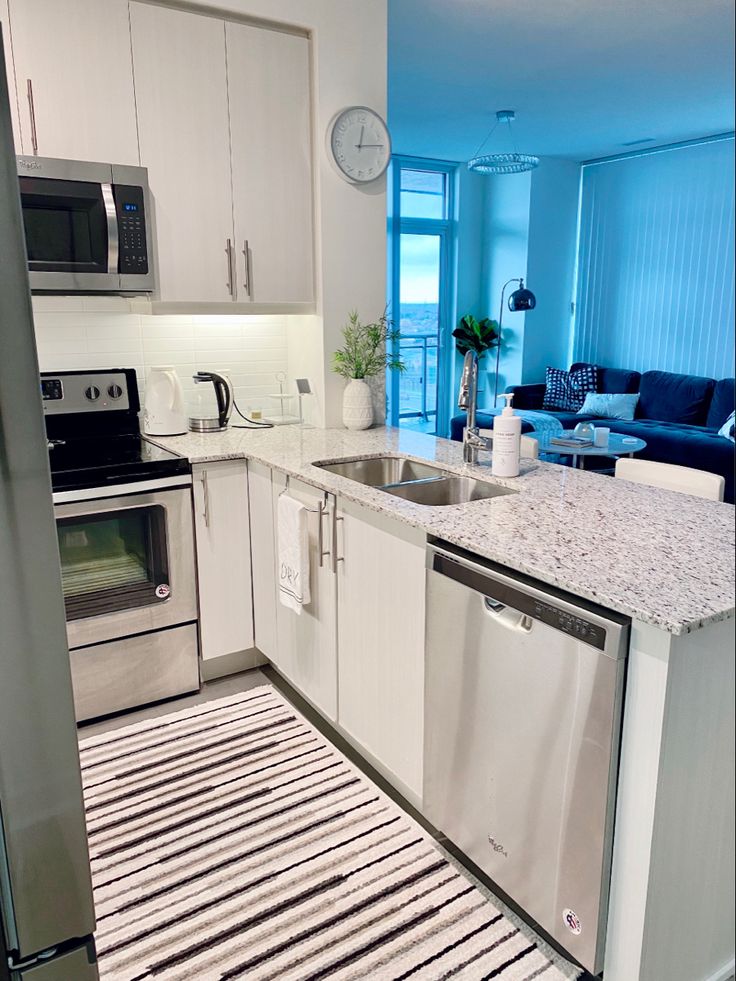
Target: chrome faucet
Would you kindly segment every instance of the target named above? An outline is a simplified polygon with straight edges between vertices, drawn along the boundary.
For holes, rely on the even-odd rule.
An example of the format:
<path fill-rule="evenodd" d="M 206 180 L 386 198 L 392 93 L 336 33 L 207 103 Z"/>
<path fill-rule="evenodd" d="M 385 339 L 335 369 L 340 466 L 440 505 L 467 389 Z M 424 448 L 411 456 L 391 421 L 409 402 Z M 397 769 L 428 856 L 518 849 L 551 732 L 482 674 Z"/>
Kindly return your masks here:
<path fill-rule="evenodd" d="M 478 463 L 478 454 L 480 450 L 492 452 L 492 440 L 481 436 L 476 422 L 478 386 L 478 360 L 475 351 L 468 351 L 465 357 L 458 398 L 458 407 L 467 411 L 467 420 L 463 438 L 463 462 L 474 464 Z"/>

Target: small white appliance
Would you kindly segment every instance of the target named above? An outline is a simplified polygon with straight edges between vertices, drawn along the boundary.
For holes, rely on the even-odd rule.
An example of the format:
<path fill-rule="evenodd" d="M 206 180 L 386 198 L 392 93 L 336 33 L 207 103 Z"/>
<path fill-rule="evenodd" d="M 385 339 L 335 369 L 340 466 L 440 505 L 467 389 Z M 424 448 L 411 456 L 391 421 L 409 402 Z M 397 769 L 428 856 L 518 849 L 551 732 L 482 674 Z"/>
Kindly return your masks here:
<path fill-rule="evenodd" d="M 182 435 L 188 431 L 188 425 L 183 392 L 180 380 L 174 368 L 170 366 L 152 367 L 147 376 L 143 418 L 143 429 L 146 434 L 156 436 Z"/>

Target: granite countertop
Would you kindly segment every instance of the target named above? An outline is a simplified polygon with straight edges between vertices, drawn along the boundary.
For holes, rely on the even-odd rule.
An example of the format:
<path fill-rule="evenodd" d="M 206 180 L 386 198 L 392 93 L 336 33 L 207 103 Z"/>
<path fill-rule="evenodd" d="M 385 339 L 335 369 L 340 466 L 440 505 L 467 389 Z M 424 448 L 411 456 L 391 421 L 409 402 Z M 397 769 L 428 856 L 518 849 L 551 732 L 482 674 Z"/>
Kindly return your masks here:
<path fill-rule="evenodd" d="M 676 635 L 734 616 L 734 507 L 539 461 L 523 460 L 521 476 L 513 479 L 491 478 L 488 454 L 481 454 L 480 466 L 464 465 L 460 443 L 392 428 L 377 428 L 361 432 L 290 426 L 258 431 L 231 428 L 224 432 L 149 439 L 194 463 L 236 458 L 254 460 L 381 513 L 389 515 L 479 555 Z M 449 507 L 427 508 L 317 468 L 312 464 L 365 455 L 399 454 L 435 462 L 456 473 L 491 479 L 520 491 L 516 494 Z"/>

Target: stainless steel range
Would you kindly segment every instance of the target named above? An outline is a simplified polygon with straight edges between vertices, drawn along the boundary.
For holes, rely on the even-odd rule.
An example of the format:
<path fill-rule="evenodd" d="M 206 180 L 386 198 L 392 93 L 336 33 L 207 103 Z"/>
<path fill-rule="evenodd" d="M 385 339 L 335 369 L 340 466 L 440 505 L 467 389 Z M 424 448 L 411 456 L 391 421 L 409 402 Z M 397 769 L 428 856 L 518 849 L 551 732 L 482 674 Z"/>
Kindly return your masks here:
<path fill-rule="evenodd" d="M 49 449 L 55 511 L 77 720 L 82 721 L 199 689 L 196 588 L 190 468 L 188 462 L 149 443 L 140 436 L 138 423 L 139 397 L 134 369 L 112 369 L 41 374 L 41 387 Z"/>

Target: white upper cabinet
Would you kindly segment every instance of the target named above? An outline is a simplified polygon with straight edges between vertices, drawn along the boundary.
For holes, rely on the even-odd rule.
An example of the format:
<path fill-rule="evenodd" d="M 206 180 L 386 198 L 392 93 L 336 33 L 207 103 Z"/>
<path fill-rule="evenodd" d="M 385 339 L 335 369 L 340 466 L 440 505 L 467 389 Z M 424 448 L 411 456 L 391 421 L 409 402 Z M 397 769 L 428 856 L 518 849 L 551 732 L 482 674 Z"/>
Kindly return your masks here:
<path fill-rule="evenodd" d="M 160 298 L 165 301 L 233 301 L 235 269 L 224 21 L 145 3 L 131 2 L 130 13 L 141 161 L 147 167 L 154 206 Z"/>
<path fill-rule="evenodd" d="M 138 165 L 139 161 L 127 0 L 8 0 L 23 153 L 42 156 Z"/>
<path fill-rule="evenodd" d="M 0 0 L 0 25 L 2 32 L 3 43 L 11 118 L 13 136 L 16 153 L 20 155 L 23 151 L 22 146 L 18 110 L 17 92 L 13 68 L 11 35 L 8 11 L 7 0 Z"/>
<path fill-rule="evenodd" d="M 267 303 L 311 303 L 314 297 L 310 69 L 309 41 L 302 37 L 230 22 L 226 24 L 227 64 L 235 230 L 238 267 L 237 300 L 242 302 Z"/>

